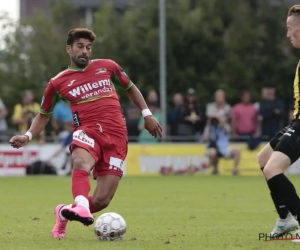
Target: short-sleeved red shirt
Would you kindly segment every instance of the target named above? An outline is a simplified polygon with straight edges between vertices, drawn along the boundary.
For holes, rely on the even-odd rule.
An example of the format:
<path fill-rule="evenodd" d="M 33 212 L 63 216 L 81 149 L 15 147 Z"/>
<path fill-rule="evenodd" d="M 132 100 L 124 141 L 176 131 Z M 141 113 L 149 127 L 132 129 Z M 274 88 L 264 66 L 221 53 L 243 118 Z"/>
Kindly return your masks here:
<path fill-rule="evenodd" d="M 69 68 L 61 72 L 49 81 L 44 92 L 40 111 L 43 115 L 52 113 L 54 106 L 60 98 L 69 101 L 73 116 L 73 125 L 74 131 L 80 129 L 88 128 L 95 129 L 99 129 L 106 133 L 124 137 L 127 136 L 127 131 L 125 121 L 123 117 L 118 95 L 115 89 L 115 84 L 118 84 L 125 89 L 129 89 L 133 84 L 127 75 L 117 63 L 111 60 L 103 59 L 92 60 L 86 68 L 82 69 Z"/>

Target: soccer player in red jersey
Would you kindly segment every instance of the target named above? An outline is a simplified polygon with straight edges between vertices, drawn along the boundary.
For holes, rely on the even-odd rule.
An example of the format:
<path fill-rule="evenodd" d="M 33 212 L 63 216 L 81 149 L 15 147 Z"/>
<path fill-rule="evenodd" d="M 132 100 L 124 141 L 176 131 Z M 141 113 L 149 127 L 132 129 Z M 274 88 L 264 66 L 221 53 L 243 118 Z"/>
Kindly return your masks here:
<path fill-rule="evenodd" d="M 40 134 L 45 127 L 56 103 L 61 98 L 70 102 L 73 116 L 73 139 L 70 149 L 72 156 L 72 192 L 75 203 L 68 205 L 60 204 L 55 209 L 56 222 L 51 234 L 55 238 L 65 238 L 67 221 L 78 221 L 87 226 L 94 222 L 93 214 L 107 207 L 115 194 L 119 181 L 123 174 L 123 163 L 126 157 L 128 145 L 127 131 L 118 96 L 115 89 L 116 83 L 126 90 L 130 98 L 140 109 L 145 121 L 145 127 L 153 137 L 162 136 L 162 129 L 160 125 L 150 112 L 141 93 L 118 64 L 112 60 L 102 59 L 91 60 L 92 45 L 96 38 L 95 34 L 91 30 L 80 28 L 75 28 L 68 33 L 66 50 L 70 57 L 71 65 L 50 80 L 46 87 L 42 100 L 40 113 L 36 117 L 30 128 L 25 134 L 12 137 L 10 141 L 12 147 L 17 148 L 23 147 L 34 137 Z M 89 174 L 92 170 L 93 178 L 98 181 L 93 196 L 89 196 L 90 189 Z"/>

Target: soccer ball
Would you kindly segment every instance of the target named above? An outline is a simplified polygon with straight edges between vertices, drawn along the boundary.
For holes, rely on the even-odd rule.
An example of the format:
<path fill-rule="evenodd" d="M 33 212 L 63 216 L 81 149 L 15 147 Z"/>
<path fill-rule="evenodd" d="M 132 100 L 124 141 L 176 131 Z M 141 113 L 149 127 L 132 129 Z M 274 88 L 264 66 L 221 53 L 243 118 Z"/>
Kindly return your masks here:
<path fill-rule="evenodd" d="M 95 223 L 94 230 L 94 232 L 98 240 L 103 241 L 118 241 L 122 240 L 125 235 L 126 231 L 126 223 L 122 216 L 116 213 L 112 212 L 108 212 L 103 214 L 98 217 Z"/>

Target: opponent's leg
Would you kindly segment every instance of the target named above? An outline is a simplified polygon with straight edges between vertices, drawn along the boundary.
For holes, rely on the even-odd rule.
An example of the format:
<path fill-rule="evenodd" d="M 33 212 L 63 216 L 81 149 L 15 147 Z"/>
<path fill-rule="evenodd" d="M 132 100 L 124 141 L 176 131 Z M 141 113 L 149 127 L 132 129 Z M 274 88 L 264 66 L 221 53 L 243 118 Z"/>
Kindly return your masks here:
<path fill-rule="evenodd" d="M 95 164 L 95 159 L 83 148 L 75 147 L 72 153 L 73 168 L 72 175 L 72 190 L 73 196 L 75 200 L 75 204 L 66 205 L 60 204 L 55 209 L 56 222 L 54 227 L 52 230 L 52 236 L 55 238 L 61 238 L 65 236 L 66 232 L 67 220 L 76 220 L 81 222 L 85 225 L 89 225 L 93 223 L 94 220 L 93 217 L 89 211 L 89 207 L 88 196 L 90 189 L 90 184 L 88 174 L 91 169 Z"/>
<path fill-rule="evenodd" d="M 278 142 L 278 140 L 279 139 L 275 138 L 271 140 L 271 142 L 266 145 L 258 154 L 257 159 L 261 170 L 263 173 L 263 170 L 271 156 L 271 155 L 273 152 L 273 148 L 275 148 Z M 278 197 L 272 192 L 270 192 L 271 197 L 273 201 L 275 207 L 280 219 L 279 221 L 278 219 L 279 224 L 282 224 L 279 222 L 285 223 L 284 219 L 288 219 L 287 217 L 289 213 L 289 212 L 285 205 L 283 200 L 279 197 Z M 280 220 L 282 220 L 284 221 L 280 221 Z M 274 230 L 276 228 L 275 226 Z"/>
<path fill-rule="evenodd" d="M 281 140 L 277 145 L 274 152 L 272 154 L 263 171 L 266 178 L 271 191 L 274 195 L 284 201 L 283 205 L 284 204 L 291 213 L 295 216 L 298 221 L 300 220 L 300 201 L 295 189 L 293 185 L 284 174 L 287 169 L 293 161 L 294 162 L 297 158 L 297 154 L 291 145 L 283 140 Z M 284 224 L 281 228 L 277 228 L 275 232 L 281 234 L 286 233 L 298 227 L 299 224 L 291 217 L 293 216 L 288 216 Z"/>
<path fill-rule="evenodd" d="M 267 183 L 270 190 L 270 194 L 279 217 L 276 221 L 275 225 L 273 229 L 270 234 L 273 235 L 279 235 L 290 232 L 292 230 L 297 226 L 297 222 L 294 218 L 289 212 L 287 208 L 283 199 L 271 190 L 271 189 L 267 180 Z M 277 134 L 258 154 L 257 159 L 261 170 L 263 173 L 264 168 L 266 165 L 271 156 L 274 151 L 273 150 L 277 145 L 279 141 L 278 139 L 281 137 L 286 130 L 286 128 L 285 128 Z"/>

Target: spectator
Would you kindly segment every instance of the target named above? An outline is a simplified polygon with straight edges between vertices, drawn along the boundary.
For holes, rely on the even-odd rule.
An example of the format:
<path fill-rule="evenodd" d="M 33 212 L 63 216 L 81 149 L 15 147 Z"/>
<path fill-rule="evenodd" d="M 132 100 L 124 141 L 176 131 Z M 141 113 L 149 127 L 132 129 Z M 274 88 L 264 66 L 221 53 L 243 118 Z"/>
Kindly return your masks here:
<path fill-rule="evenodd" d="M 262 136 L 267 136 L 268 138 L 272 138 L 279 131 L 281 127 L 283 122 L 284 110 L 284 105 L 283 101 L 276 97 L 276 90 L 275 86 L 271 85 L 266 85 L 262 90 L 262 98 L 259 104 L 259 113 L 261 121 L 261 128 Z"/>
<path fill-rule="evenodd" d="M 177 128 L 177 133 L 179 136 L 183 136 L 187 139 L 183 139 L 186 141 L 196 141 L 197 139 L 197 134 L 198 136 L 202 134 L 205 123 L 204 113 L 202 110 L 200 103 L 198 102 L 196 94 L 194 89 L 190 88 L 188 91 L 185 104 L 180 107 L 179 112 L 179 122 Z"/>
<path fill-rule="evenodd" d="M 8 113 L 6 108 L 1 98 L 0 99 L 0 142 L 3 141 L 4 141 L 8 138 L 6 138 L 7 125 L 6 121 L 6 117 Z"/>
<path fill-rule="evenodd" d="M 160 139 L 159 137 L 156 138 L 151 135 L 144 127 L 144 118 L 142 117 L 140 117 L 140 122 L 139 120 L 138 128 L 140 132 L 138 141 L 140 142 L 138 143 L 143 143 L 150 144 L 157 143 L 161 140 Z M 161 122 L 161 116 L 160 112 L 156 103 L 148 103 L 148 106 L 154 117 L 160 124 Z"/>
<path fill-rule="evenodd" d="M 259 132 L 259 128 L 258 113 L 256 107 L 252 104 L 251 99 L 251 95 L 249 91 L 243 91 L 241 98 L 241 102 L 235 105 L 233 108 L 231 116 L 232 138 L 235 140 L 240 138 L 238 137 L 243 137 L 247 138 L 247 142 L 249 150 L 254 150 L 260 143 Z"/>
<path fill-rule="evenodd" d="M 178 93 L 175 93 L 173 97 L 173 105 L 172 109 L 168 112 L 167 117 L 168 131 L 168 135 L 175 136 L 177 136 L 177 132 L 179 119 L 180 109 L 184 103 L 184 102 L 182 94 Z M 173 140 L 174 142 L 174 139 Z"/>
<path fill-rule="evenodd" d="M 157 92 L 154 90 L 150 90 L 147 95 L 147 99 L 146 99 L 148 103 L 151 103 L 156 104 L 157 108 L 159 108 L 159 98 Z"/>
<path fill-rule="evenodd" d="M 138 124 L 141 116 L 141 112 L 137 106 L 130 100 L 130 103 L 126 105 L 123 109 L 123 111 L 125 118 L 128 133 L 129 141 L 131 142 L 135 142 L 138 140 L 136 139 L 139 135 Z"/>
<path fill-rule="evenodd" d="M 15 105 L 14 108 L 14 112 L 12 118 L 13 124 L 15 124 L 16 125 L 17 133 L 22 134 L 26 133 L 26 132 L 30 127 L 33 120 L 40 110 L 40 106 L 38 103 L 34 102 L 34 97 L 33 93 L 29 90 L 25 90 L 22 97 L 22 102 Z M 44 142 L 44 133 L 43 131 L 40 135 L 39 142 L 42 143 Z"/>
<path fill-rule="evenodd" d="M 69 104 L 62 100 L 56 104 L 54 109 L 53 112 L 51 121 L 53 130 L 55 135 L 59 137 L 58 138 L 60 142 L 64 140 L 65 140 L 65 138 L 69 136 L 70 132 L 69 129 L 72 125 L 73 120 L 72 116 L 72 112 L 70 108 Z"/>
<path fill-rule="evenodd" d="M 222 90 L 220 89 L 215 92 L 215 98 L 214 96 L 215 101 L 216 102 L 214 102 L 207 104 L 206 109 L 206 115 L 208 119 L 214 117 L 220 117 L 218 116 L 224 117 L 226 118 L 226 122 L 229 122 L 230 118 L 231 111 L 231 107 L 230 105 L 226 103 L 225 92 Z"/>
<path fill-rule="evenodd" d="M 229 149 L 230 133 L 230 127 L 225 116 L 216 115 L 213 117 L 211 116 L 208 120 L 204 131 L 203 138 L 207 145 L 207 153 L 209 158 L 209 162 L 213 169 L 213 174 L 219 174 L 218 166 L 219 160 L 221 158 L 229 159 L 233 159 L 234 162 L 233 167 L 233 175 L 238 175 L 238 169 L 240 160 L 241 150 L 237 148 Z"/>

